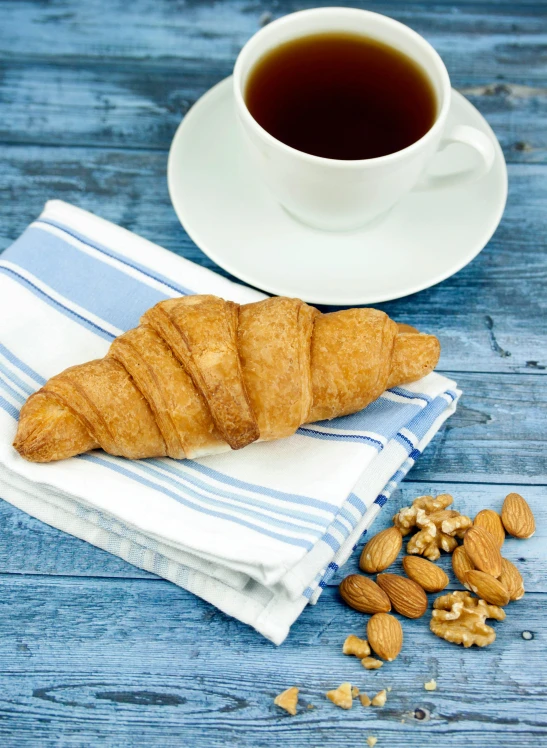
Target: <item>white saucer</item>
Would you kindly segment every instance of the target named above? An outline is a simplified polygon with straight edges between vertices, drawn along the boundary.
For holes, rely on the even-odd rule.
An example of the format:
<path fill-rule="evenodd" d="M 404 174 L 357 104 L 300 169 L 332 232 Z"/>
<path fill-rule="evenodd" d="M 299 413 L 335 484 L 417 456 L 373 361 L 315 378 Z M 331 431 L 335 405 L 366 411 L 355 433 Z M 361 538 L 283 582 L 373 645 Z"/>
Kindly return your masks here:
<path fill-rule="evenodd" d="M 357 231 L 338 233 L 317 231 L 297 222 L 285 212 L 255 175 L 240 138 L 233 106 L 231 82 L 229 77 L 213 87 L 188 112 L 175 134 L 168 160 L 168 186 L 174 208 L 189 236 L 216 263 L 243 281 L 273 294 L 297 297 L 311 303 L 334 305 L 368 304 L 397 298 L 422 290 L 447 278 L 469 263 L 487 243 L 501 219 L 507 195 L 507 171 L 501 148 L 491 129 L 480 113 L 460 94 L 453 90 L 448 127 L 455 123 L 475 126 L 490 136 L 495 144 L 496 160 L 490 173 L 481 181 L 470 186 L 413 192 L 404 198 L 387 216 Z M 435 157 L 435 172 L 449 171 L 452 164 L 464 169 L 476 155 L 464 146 L 454 145 Z"/>

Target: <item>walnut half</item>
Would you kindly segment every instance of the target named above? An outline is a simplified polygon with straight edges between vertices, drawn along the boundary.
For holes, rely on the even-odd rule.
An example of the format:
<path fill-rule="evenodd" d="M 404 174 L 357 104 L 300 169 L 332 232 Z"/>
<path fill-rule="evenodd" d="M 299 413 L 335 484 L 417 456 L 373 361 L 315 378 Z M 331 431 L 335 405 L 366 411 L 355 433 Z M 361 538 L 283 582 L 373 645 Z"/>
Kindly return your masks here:
<path fill-rule="evenodd" d="M 478 646 L 486 646 L 492 643 L 496 637 L 494 629 L 484 623 L 487 618 L 491 618 L 501 621 L 505 619 L 505 612 L 498 606 L 490 605 L 481 599 L 475 598 L 468 592 L 456 591 L 437 598 L 434 603 L 430 625 L 431 631 L 438 636 L 452 643 L 461 644 L 467 648 L 474 644 Z"/>
<path fill-rule="evenodd" d="M 410 540 L 407 546 L 407 553 L 424 556 L 433 562 L 439 558 L 441 549 L 449 553 L 453 552 L 458 544 L 456 537 L 462 538 L 466 531 L 472 524 L 472 520 L 456 511 L 447 509 L 453 501 L 453 497 L 448 494 L 441 494 L 435 498 L 431 496 L 422 496 L 414 500 L 411 506 L 402 508 L 393 518 L 394 525 L 400 529 L 404 536 L 415 530 L 419 530 Z"/>

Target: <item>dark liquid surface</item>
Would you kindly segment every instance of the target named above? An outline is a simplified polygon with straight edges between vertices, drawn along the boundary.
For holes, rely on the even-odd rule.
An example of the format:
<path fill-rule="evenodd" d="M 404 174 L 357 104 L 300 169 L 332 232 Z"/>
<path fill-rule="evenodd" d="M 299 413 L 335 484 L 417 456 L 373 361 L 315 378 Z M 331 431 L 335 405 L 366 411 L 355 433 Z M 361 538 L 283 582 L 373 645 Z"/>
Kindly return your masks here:
<path fill-rule="evenodd" d="M 248 109 L 257 122 L 274 137 L 295 149 L 321 157 L 348 160 L 373 158 L 399 151 L 420 139 L 433 126 L 437 111 L 436 97 L 431 82 L 419 65 L 406 55 L 383 43 L 363 36 L 345 33 L 321 33 L 287 42 L 264 55 L 251 70 L 244 95 Z"/>

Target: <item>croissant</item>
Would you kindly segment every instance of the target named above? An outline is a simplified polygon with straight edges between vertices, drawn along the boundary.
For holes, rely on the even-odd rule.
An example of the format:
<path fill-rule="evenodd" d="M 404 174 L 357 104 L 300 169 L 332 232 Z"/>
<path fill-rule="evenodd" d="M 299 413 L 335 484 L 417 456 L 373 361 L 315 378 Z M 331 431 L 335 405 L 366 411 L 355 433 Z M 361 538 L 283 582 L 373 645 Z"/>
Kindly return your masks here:
<path fill-rule="evenodd" d="M 417 380 L 435 368 L 441 350 L 436 337 L 419 333 L 412 327 L 396 324 L 385 313 L 372 309 L 352 309 L 325 314 L 297 299 L 278 297 L 242 306 L 210 295 L 196 295 L 162 301 L 144 314 L 139 326 L 115 338 L 105 358 L 74 366 L 51 378 L 41 389 L 29 397 L 21 411 L 14 447 L 27 461 L 46 462 L 68 458 L 100 447 L 108 453 L 132 459 L 167 456 L 183 460 L 243 447 L 257 440 L 273 440 L 291 435 L 303 424 L 355 413 L 379 397 L 386 389 Z"/>

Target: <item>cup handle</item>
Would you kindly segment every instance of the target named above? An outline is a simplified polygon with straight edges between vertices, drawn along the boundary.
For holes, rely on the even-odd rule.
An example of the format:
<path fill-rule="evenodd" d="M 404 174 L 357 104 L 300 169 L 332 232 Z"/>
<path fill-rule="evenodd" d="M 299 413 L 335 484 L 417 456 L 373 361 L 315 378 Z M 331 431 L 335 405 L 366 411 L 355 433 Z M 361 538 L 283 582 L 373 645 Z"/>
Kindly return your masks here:
<path fill-rule="evenodd" d="M 480 155 L 480 163 L 475 167 L 450 174 L 434 175 L 425 174 L 419 182 L 416 189 L 421 190 L 426 190 L 472 184 L 487 175 L 493 165 L 496 153 L 491 138 L 476 128 L 465 125 L 455 125 L 446 137 L 442 139 L 438 152 L 443 150 L 450 145 L 456 143 L 464 144 L 474 149 Z"/>

